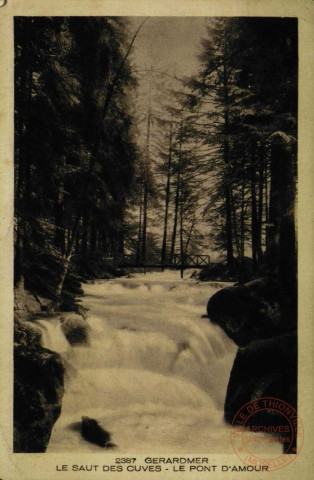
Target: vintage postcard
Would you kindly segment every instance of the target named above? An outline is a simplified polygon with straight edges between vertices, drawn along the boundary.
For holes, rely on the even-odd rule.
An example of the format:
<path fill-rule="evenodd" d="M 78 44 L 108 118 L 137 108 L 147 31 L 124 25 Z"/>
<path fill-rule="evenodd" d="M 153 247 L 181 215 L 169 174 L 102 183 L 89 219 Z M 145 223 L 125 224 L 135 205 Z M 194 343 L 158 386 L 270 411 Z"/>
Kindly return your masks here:
<path fill-rule="evenodd" d="M 310 0 L 277 2 L 244 0 L 143 2 L 9 0 L 0 2 L 1 187 L 1 389 L 0 480 L 91 478 L 229 479 L 238 478 L 312 478 L 313 462 L 313 197 L 313 76 L 314 2 Z"/>

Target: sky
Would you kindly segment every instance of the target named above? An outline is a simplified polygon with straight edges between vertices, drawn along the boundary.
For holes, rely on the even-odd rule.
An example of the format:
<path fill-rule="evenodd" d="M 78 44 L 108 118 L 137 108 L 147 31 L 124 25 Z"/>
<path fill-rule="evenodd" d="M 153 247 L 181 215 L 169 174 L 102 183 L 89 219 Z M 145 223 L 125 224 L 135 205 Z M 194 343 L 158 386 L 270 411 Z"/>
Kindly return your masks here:
<path fill-rule="evenodd" d="M 134 63 L 140 68 L 151 68 L 161 70 L 171 74 L 175 74 L 179 77 L 188 76 L 195 72 L 198 64 L 197 55 L 199 51 L 200 39 L 206 35 L 205 23 L 206 19 L 203 17 L 149 17 L 146 21 L 134 43 L 133 56 Z M 129 19 L 130 21 L 130 29 L 134 31 L 144 19 L 141 17 L 133 17 Z"/>
<path fill-rule="evenodd" d="M 206 17 L 147 17 L 135 40 L 130 58 L 133 71 L 136 75 L 138 81 L 137 94 L 138 105 L 141 111 L 148 111 L 148 105 L 152 103 L 154 113 L 157 107 L 163 109 L 161 116 L 165 119 L 166 111 L 162 105 L 164 101 L 169 106 L 169 90 L 183 91 L 183 85 L 168 77 L 175 77 L 179 80 L 197 73 L 199 66 L 198 55 L 201 49 L 200 42 L 202 37 L 206 37 Z M 130 39 L 146 17 L 129 17 L 129 33 Z M 139 144 L 146 140 L 146 124 L 139 123 Z M 167 75 L 151 74 L 149 71 L 165 73 Z"/>

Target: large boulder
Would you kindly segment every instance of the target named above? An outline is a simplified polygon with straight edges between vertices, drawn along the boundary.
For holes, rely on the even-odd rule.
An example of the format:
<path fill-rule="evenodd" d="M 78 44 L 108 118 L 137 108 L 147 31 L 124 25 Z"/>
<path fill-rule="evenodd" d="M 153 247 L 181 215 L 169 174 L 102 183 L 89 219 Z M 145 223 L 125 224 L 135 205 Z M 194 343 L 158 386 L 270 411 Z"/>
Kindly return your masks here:
<path fill-rule="evenodd" d="M 56 353 L 34 344 L 29 346 L 22 343 L 16 343 L 14 347 L 14 452 L 23 452 L 27 453 L 36 452 L 44 452 L 48 444 L 53 426 L 61 412 L 61 403 L 64 390 L 64 368 L 61 357 Z"/>
<path fill-rule="evenodd" d="M 252 342 L 244 348 L 239 348 L 232 368 L 226 395 L 225 404 L 225 419 L 231 423 L 238 410 L 251 400 L 260 397 L 272 397 L 285 401 L 296 408 L 297 390 L 297 336 L 295 331 L 264 340 L 256 340 Z"/>
<path fill-rule="evenodd" d="M 209 317 L 212 322 L 221 326 L 227 334 L 238 346 L 242 347 L 254 340 L 269 338 L 291 330 L 292 326 L 282 321 L 279 308 L 279 295 L 277 281 L 266 279 L 258 279 L 246 284 L 225 288 L 219 291 L 209 299 L 207 306 L 207 312 Z"/>
<path fill-rule="evenodd" d="M 87 323 L 83 318 L 78 315 L 70 315 L 64 316 L 60 318 L 61 323 L 61 327 L 65 336 L 70 344 L 74 345 L 77 344 L 84 344 L 88 343 L 89 333 L 89 327 Z"/>
<path fill-rule="evenodd" d="M 296 408 L 297 396 L 297 337 L 295 319 L 283 318 L 280 309 L 280 293 L 278 283 L 275 278 L 269 277 L 258 279 L 245 284 L 223 289 L 217 292 L 209 301 L 207 307 L 208 315 L 211 321 L 221 326 L 227 334 L 239 347 L 231 372 L 226 394 L 224 411 L 226 421 L 231 423 L 237 413 L 244 405 L 252 400 L 262 397 L 271 397 L 285 401 Z M 258 421 L 263 425 L 274 425 L 281 420 L 280 416 L 268 410 L 261 414 Z"/>

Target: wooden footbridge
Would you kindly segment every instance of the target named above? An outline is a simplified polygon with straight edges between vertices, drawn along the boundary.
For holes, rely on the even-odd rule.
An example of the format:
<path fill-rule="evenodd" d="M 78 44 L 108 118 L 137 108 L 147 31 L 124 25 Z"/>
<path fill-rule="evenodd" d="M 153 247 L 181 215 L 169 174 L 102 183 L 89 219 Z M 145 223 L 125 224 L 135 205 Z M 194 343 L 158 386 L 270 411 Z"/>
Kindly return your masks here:
<path fill-rule="evenodd" d="M 210 264 L 210 256 L 208 255 L 197 254 L 193 255 L 184 255 L 182 259 L 181 254 L 174 254 L 172 259 L 167 258 L 163 263 L 161 256 L 157 255 L 147 255 L 146 261 L 139 261 L 135 254 L 130 254 L 128 255 L 124 255 L 115 261 L 121 266 L 135 267 L 166 268 L 171 268 L 178 269 L 182 267 L 187 268 L 202 268 Z"/>

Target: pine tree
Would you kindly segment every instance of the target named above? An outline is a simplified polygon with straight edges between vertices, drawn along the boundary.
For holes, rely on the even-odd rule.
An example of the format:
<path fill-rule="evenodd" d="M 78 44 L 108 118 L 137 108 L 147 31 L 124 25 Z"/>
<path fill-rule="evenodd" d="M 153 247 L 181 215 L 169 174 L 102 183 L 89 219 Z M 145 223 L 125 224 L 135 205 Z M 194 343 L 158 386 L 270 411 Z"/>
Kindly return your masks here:
<path fill-rule="evenodd" d="M 16 239 L 16 281 L 25 277 L 26 287 L 58 301 L 65 296 L 74 271 L 74 265 L 70 263 L 74 248 L 80 257 L 96 251 L 115 254 L 123 249 L 123 236 L 125 232 L 124 214 L 131 187 L 137 153 L 135 147 L 129 96 L 136 83 L 131 74 L 128 59 L 131 46 L 126 34 L 126 21 L 119 18 L 84 18 L 80 17 L 36 18 L 23 17 L 15 19 L 16 161 L 15 213 L 17 218 Z"/>
<path fill-rule="evenodd" d="M 195 115 L 196 121 L 203 124 L 203 137 L 208 146 L 208 170 L 213 186 L 210 192 L 210 200 L 205 211 L 208 218 L 213 217 L 219 225 L 217 214 L 225 216 L 222 232 L 216 228 L 215 239 L 219 247 L 225 246 L 228 266 L 232 267 L 234 251 L 239 258 L 239 265 L 243 265 L 245 246 L 249 240 L 252 251 L 253 268 L 256 272 L 265 260 L 264 252 L 266 243 L 268 262 L 276 267 L 279 263 L 274 258 L 279 250 L 275 245 L 282 216 L 282 210 L 274 221 L 275 199 L 278 195 L 279 184 L 276 180 L 279 154 L 272 144 L 282 138 L 282 149 L 293 151 L 296 136 L 297 90 L 297 49 L 296 23 L 293 19 L 219 18 L 209 21 L 208 37 L 203 40 L 199 74 L 187 82 L 192 90 L 185 103 Z M 285 169 L 290 172 L 295 171 L 295 157 L 293 153 Z M 289 190 L 293 199 L 294 175 L 290 176 Z M 291 248 L 289 258 L 295 258 Z"/>

